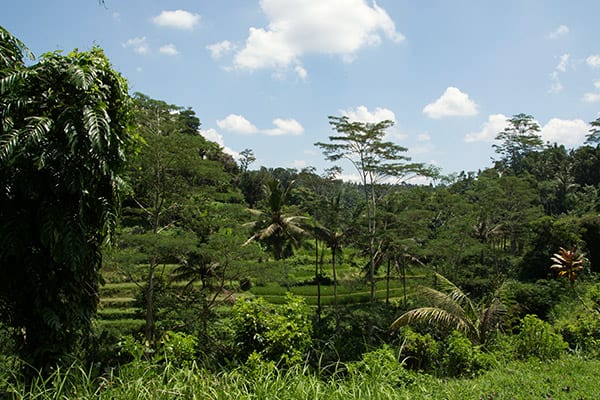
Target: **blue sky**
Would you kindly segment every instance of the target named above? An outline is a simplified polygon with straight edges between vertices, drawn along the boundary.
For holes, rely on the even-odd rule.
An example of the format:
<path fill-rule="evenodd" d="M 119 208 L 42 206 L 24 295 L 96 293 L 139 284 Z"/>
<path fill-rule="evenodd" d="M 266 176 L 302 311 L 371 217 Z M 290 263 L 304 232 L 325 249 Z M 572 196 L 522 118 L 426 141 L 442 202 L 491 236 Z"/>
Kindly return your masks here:
<path fill-rule="evenodd" d="M 491 165 L 493 137 L 504 128 L 506 118 L 519 113 L 532 114 L 541 126 L 543 140 L 575 147 L 583 143 L 590 123 L 600 114 L 600 2 L 594 0 L 566 1 L 508 0 L 504 1 L 448 0 L 415 1 L 393 0 L 232 0 L 208 1 L 106 0 L 104 7 L 95 0 L 24 0 L 7 2 L 0 14 L 0 24 L 26 43 L 36 56 L 51 50 L 88 49 L 95 44 L 103 48 L 115 68 L 129 80 L 130 90 L 195 110 L 202 123 L 202 133 L 234 154 L 250 147 L 258 159 L 252 167 L 316 167 L 318 172 L 329 166 L 313 143 L 326 140 L 331 133 L 327 115 L 346 115 L 355 120 L 372 121 L 391 118 L 395 123 L 386 138 L 408 148 L 413 160 L 437 165 L 446 174 L 463 170 L 474 171 Z"/>

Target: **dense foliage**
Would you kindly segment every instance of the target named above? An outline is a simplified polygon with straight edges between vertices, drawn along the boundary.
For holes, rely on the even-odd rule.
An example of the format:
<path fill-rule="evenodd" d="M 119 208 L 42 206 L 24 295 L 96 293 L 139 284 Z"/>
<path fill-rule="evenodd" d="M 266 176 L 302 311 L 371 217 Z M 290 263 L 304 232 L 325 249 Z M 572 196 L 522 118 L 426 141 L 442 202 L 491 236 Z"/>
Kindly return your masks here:
<path fill-rule="evenodd" d="M 124 169 L 127 151 L 133 145 L 133 136 L 129 130 L 130 102 L 125 81 L 111 66 L 99 47 L 87 52 L 73 52 L 65 56 L 58 53 L 47 53 L 35 64 L 25 68 L 22 56 L 23 46 L 0 27 L 1 50 L 3 63 L 0 70 L 1 85 L 0 152 L 0 239 L 3 244 L 0 255 L 3 277 L 0 289 L 0 312 L 3 320 L 20 332 L 18 347 L 21 355 L 36 367 L 51 365 L 76 348 L 80 341 L 87 339 L 98 299 L 98 287 L 102 244 L 113 237 L 116 228 L 121 181 L 118 174 Z"/>
<path fill-rule="evenodd" d="M 0 129 L 0 236 L 0 264 L 6 278 L 0 283 L 1 343 L 0 365 L 14 370 L 26 360 L 43 371 L 30 387 L 62 395 L 77 387 L 89 396 L 123 397 L 143 387 L 148 398 L 199 392 L 217 398 L 231 393 L 260 398 L 297 391 L 296 397 L 337 396 L 379 398 L 433 398 L 436 390 L 450 397 L 509 398 L 507 378 L 492 371 L 504 362 L 539 371 L 543 362 L 581 366 L 577 357 L 597 358 L 600 354 L 600 289 L 596 282 L 600 259 L 600 119 L 594 121 L 586 144 L 574 149 L 541 141 L 536 120 L 526 113 L 513 116 L 493 144 L 499 158 L 487 169 L 439 177 L 434 168 L 410 162 L 403 154 L 407 149 L 382 140 L 390 121 L 370 125 L 335 116 L 329 117 L 334 134 L 317 145 L 329 161 L 350 160 L 362 177 L 358 184 L 337 179 L 337 164 L 321 176 L 311 167 L 303 169 L 252 167 L 255 158 L 251 149 L 245 149 L 237 160 L 199 134 L 200 120 L 193 110 L 136 93 L 129 97 L 123 79 L 111 69 L 100 49 L 63 55 L 50 52 L 29 68 L 25 64 L 26 46 L 0 29 Z M 0 375 L 0 389 L 26 397 L 20 376 Z M 561 381 L 561 386 L 531 388 L 538 395 L 581 393 L 578 387 Z M 78 357 L 83 369 L 49 369 L 70 356 Z M 429 185 L 413 185 L 402 179 L 415 174 L 430 177 Z M 440 380 L 450 377 L 474 382 L 474 391 Z M 102 248 L 103 241 L 115 237 L 116 247 Z M 78 351 L 80 342 L 89 350 L 85 359 Z M 50 379 L 66 389 L 49 389 Z M 129 151 L 139 137 L 136 152 Z"/>

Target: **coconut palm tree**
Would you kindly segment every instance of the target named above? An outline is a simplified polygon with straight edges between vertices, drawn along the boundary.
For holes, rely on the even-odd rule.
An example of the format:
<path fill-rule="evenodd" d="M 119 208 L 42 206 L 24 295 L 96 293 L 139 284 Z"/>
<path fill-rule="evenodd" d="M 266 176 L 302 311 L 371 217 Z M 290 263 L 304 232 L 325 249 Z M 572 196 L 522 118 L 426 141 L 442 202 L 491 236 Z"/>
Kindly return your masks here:
<path fill-rule="evenodd" d="M 277 261 L 293 254 L 293 248 L 298 248 L 302 237 L 306 232 L 300 221 L 308 219 L 303 216 L 285 214 L 284 210 L 289 200 L 293 182 L 284 188 L 279 180 L 273 179 L 264 186 L 267 193 L 267 211 L 255 210 L 249 210 L 258 217 L 258 221 L 245 225 L 252 225 L 255 233 L 243 244 L 246 245 L 254 241 L 264 242 L 273 253 L 274 257 Z"/>
<path fill-rule="evenodd" d="M 497 292 L 493 294 L 487 303 L 477 304 L 465 293 L 458 287 L 441 275 L 436 273 L 436 278 L 439 284 L 443 285 L 446 290 L 442 291 L 427 287 L 420 287 L 417 292 L 431 302 L 431 306 L 417 308 L 404 313 L 392 323 L 391 328 L 395 330 L 402 326 L 418 323 L 427 323 L 436 325 L 442 328 L 460 330 L 475 344 L 485 344 L 490 337 L 490 334 L 498 330 L 500 322 L 505 313 L 505 309 Z"/>

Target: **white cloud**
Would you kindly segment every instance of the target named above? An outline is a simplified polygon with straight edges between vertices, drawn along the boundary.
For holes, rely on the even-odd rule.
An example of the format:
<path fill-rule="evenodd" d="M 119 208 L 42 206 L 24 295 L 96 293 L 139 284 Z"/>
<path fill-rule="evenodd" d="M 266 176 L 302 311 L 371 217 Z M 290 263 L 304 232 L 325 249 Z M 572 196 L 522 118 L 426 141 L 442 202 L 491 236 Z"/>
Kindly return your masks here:
<path fill-rule="evenodd" d="M 305 131 L 301 124 L 294 119 L 285 119 L 277 118 L 272 121 L 276 128 L 263 130 L 263 134 L 264 133 L 271 136 L 292 135 L 300 135 Z"/>
<path fill-rule="evenodd" d="M 167 44 L 160 47 L 159 52 L 162 54 L 169 55 L 171 56 L 176 55 L 179 53 L 175 45 L 173 44 Z"/>
<path fill-rule="evenodd" d="M 287 119 L 277 118 L 272 121 L 274 128 L 266 129 L 259 129 L 244 117 L 236 114 L 229 114 L 226 118 L 217 121 L 218 127 L 227 131 L 244 134 L 253 134 L 260 133 L 271 136 L 294 135 L 301 135 L 304 131 L 304 129 L 300 123 L 294 119 Z"/>
<path fill-rule="evenodd" d="M 133 48 L 134 51 L 139 54 L 147 54 L 149 51 L 149 47 L 147 43 L 147 39 L 144 35 L 144 37 L 137 37 L 129 39 L 124 43 L 121 45 L 125 48 Z"/>
<path fill-rule="evenodd" d="M 451 116 L 472 116 L 477 115 L 478 112 L 476 103 L 469 98 L 468 94 L 461 92 L 458 88 L 452 87 L 448 87 L 442 96 L 432 103 L 429 104 L 424 107 L 423 112 L 429 117 L 435 119 Z"/>
<path fill-rule="evenodd" d="M 600 55 L 596 54 L 595 55 L 591 55 L 586 59 L 586 63 L 590 66 L 596 68 L 596 67 L 600 67 Z"/>
<path fill-rule="evenodd" d="M 295 69 L 295 71 L 300 79 L 305 80 L 308 74 L 305 68 L 304 68 L 300 66 L 296 66 Z"/>
<path fill-rule="evenodd" d="M 372 7 L 364 0 L 262 0 L 260 4 L 269 21 L 267 28 L 251 27 L 244 47 L 234 56 L 234 67 L 250 69 L 271 68 L 284 68 L 297 63 L 304 54 L 330 54 L 350 57 L 363 47 L 377 45 L 382 41 L 382 34 L 395 42 L 401 42 L 405 37 L 396 31 L 395 24 L 385 10 L 373 3 Z"/>
<path fill-rule="evenodd" d="M 600 89 L 600 80 L 594 82 L 594 87 L 598 89 Z"/>
<path fill-rule="evenodd" d="M 590 127 L 587 123 L 580 119 L 568 120 L 564 120 L 556 118 L 552 118 L 548 123 L 541 128 L 541 135 L 543 140 L 547 142 L 563 144 L 568 146 L 581 144 L 585 141 L 585 137 L 589 132 Z"/>
<path fill-rule="evenodd" d="M 600 101 L 600 93 L 585 93 L 582 99 L 584 102 L 589 103 L 595 103 Z"/>
<path fill-rule="evenodd" d="M 560 25 L 557 29 L 548 35 L 549 38 L 552 39 L 556 39 L 560 37 L 564 36 L 568 34 L 570 30 L 569 30 L 568 26 L 564 25 Z"/>
<path fill-rule="evenodd" d="M 292 168 L 301 169 L 307 166 L 307 162 L 304 160 L 294 160 L 292 164 Z"/>
<path fill-rule="evenodd" d="M 548 92 L 554 94 L 559 93 L 563 90 L 563 86 L 559 78 L 559 75 L 557 71 L 553 71 L 550 76 L 551 81 L 552 83 L 551 87 Z"/>
<path fill-rule="evenodd" d="M 508 125 L 506 116 L 502 114 L 493 114 L 488 116 L 488 120 L 482 124 L 480 131 L 472 133 L 468 133 L 465 137 L 465 142 L 478 142 L 482 141 L 487 142 L 491 142 L 495 140 L 496 135 L 504 130 Z"/>
<path fill-rule="evenodd" d="M 234 114 L 229 114 L 225 119 L 216 121 L 219 128 L 229 131 L 246 134 L 253 134 L 258 132 L 258 129 L 251 123 L 247 119 L 240 115 Z"/>
<path fill-rule="evenodd" d="M 361 105 L 353 109 L 344 110 L 340 110 L 340 112 L 343 116 L 347 116 L 351 121 L 363 122 L 372 123 L 376 123 L 380 122 L 384 120 L 390 120 L 396 123 L 396 118 L 394 112 L 386 108 L 382 108 L 378 107 L 372 112 L 368 110 L 366 106 Z"/>
<path fill-rule="evenodd" d="M 431 136 L 427 133 L 422 133 L 417 136 L 417 141 L 420 142 L 428 142 L 431 140 Z"/>
<path fill-rule="evenodd" d="M 563 90 L 563 86 L 560 80 L 559 74 L 566 72 L 567 68 L 569 64 L 570 56 L 567 52 L 566 54 L 561 55 L 559 60 L 560 60 L 554 71 L 550 75 L 551 83 L 552 81 L 551 87 L 548 92 L 554 94 L 559 93 Z"/>
<path fill-rule="evenodd" d="M 560 71 L 561 72 L 565 72 L 569 61 L 570 55 L 567 53 L 560 56 L 560 61 L 558 65 L 556 66 L 556 70 Z"/>
<path fill-rule="evenodd" d="M 211 58 L 218 59 L 222 57 L 236 48 L 230 41 L 227 40 L 207 46 L 207 47 L 211 54 Z"/>
<path fill-rule="evenodd" d="M 228 154 L 237 159 L 239 157 L 239 153 L 233 150 L 226 146 L 225 147 L 223 136 L 216 131 L 216 130 L 211 128 L 207 130 L 200 130 L 200 134 L 206 139 L 210 141 L 214 142 L 218 144 L 222 147 L 224 152 Z"/>
<path fill-rule="evenodd" d="M 193 29 L 200 19 L 200 15 L 191 13 L 187 11 L 183 10 L 175 10 L 173 11 L 162 11 L 161 14 L 153 18 L 152 20 L 156 25 L 160 26 L 180 29 L 189 30 Z"/>

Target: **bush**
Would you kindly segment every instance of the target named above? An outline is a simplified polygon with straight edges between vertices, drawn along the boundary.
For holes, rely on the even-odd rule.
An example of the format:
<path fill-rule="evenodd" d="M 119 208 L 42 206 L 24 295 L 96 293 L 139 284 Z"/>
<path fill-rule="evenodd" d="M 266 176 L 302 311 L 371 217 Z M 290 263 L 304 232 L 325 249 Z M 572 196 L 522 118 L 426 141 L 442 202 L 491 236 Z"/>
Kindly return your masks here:
<path fill-rule="evenodd" d="M 312 342 L 311 336 L 312 332 L 312 325 L 310 319 L 311 313 L 303 298 L 288 293 L 286 303 L 282 305 L 273 305 L 268 303 L 260 297 L 236 302 L 233 311 L 233 321 L 236 326 L 235 333 L 236 344 L 244 361 L 254 352 L 260 355 L 264 360 L 269 361 L 281 362 L 284 366 L 289 366 L 303 361 L 305 355 Z"/>
<path fill-rule="evenodd" d="M 401 356 L 403 357 L 403 362 L 408 368 L 420 371 L 432 371 L 435 369 L 435 365 L 438 355 L 438 344 L 432 336 L 428 333 L 424 335 L 414 331 L 409 327 L 404 327 L 401 332 L 401 336 L 403 340 L 401 352 Z"/>
<path fill-rule="evenodd" d="M 600 317 L 596 314 L 583 314 L 578 316 L 573 320 L 561 320 L 556 323 L 557 329 L 572 350 L 585 352 L 594 357 L 600 356 Z"/>
<path fill-rule="evenodd" d="M 569 347 L 560 334 L 555 333 L 551 325 L 541 320 L 534 315 L 526 315 L 522 321 L 519 332 L 514 338 L 514 349 L 516 356 L 521 358 L 536 357 L 542 360 L 557 359 Z"/>
<path fill-rule="evenodd" d="M 161 339 L 155 356 L 155 360 L 163 360 L 177 366 L 190 366 L 196 358 L 196 351 L 198 344 L 198 338 L 193 335 L 186 334 L 182 332 L 167 331 Z"/>
<path fill-rule="evenodd" d="M 456 377 L 461 376 L 467 376 L 472 375 L 482 370 L 490 368 L 494 361 L 494 357 L 490 354 L 484 353 L 459 331 L 453 331 L 446 341 L 442 361 L 442 371 L 444 375 Z"/>
<path fill-rule="evenodd" d="M 361 361 L 347 363 L 348 375 L 348 379 L 351 380 L 367 381 L 374 380 L 397 386 L 401 386 L 415 381 L 415 375 L 406 370 L 398 360 L 392 348 L 387 345 L 384 345 L 380 348 L 363 354 Z"/>

